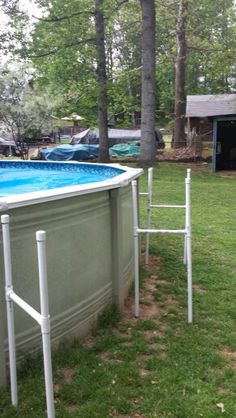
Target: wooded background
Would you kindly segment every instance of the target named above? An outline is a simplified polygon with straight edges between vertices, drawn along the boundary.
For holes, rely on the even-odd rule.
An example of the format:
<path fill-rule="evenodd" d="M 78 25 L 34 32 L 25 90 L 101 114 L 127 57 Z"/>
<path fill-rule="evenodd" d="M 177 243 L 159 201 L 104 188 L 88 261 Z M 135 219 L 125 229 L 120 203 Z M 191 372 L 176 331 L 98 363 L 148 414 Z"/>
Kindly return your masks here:
<path fill-rule="evenodd" d="M 9 16 L 9 26 L 0 34 L 2 52 L 13 54 L 13 59 L 30 77 L 31 87 L 35 88 L 35 95 L 47 94 L 50 101 L 56 103 L 54 113 L 60 117 L 74 112 L 84 117 L 87 123 L 94 126 L 98 124 L 98 110 L 105 112 L 102 116 L 104 124 L 115 121 L 116 126 L 131 127 L 141 125 L 142 108 L 146 104 L 141 102 L 142 83 L 150 81 L 151 73 L 146 78 L 142 72 L 150 59 L 141 54 L 149 47 L 153 50 L 155 60 L 152 71 L 154 71 L 153 90 L 150 83 L 143 90 L 143 96 L 148 93 L 148 106 L 154 108 L 154 125 L 159 126 L 167 126 L 175 131 L 174 144 L 177 148 L 184 140 L 185 94 L 205 94 L 234 93 L 236 88 L 235 65 L 236 39 L 236 20 L 234 0 L 164 0 L 75 0 L 41 0 L 35 1 L 43 11 L 32 20 L 26 14 L 19 11 L 18 1 L 14 0 L 0 1 L 2 10 Z M 142 43 L 145 33 L 145 23 L 148 19 L 148 12 L 150 17 L 146 30 L 152 31 L 153 39 L 142 50 Z M 145 6 L 149 10 L 144 17 Z M 6 69 L 5 65 L 1 70 L 2 74 Z M 1 84 L 5 82 L 1 76 Z M 106 143 L 104 158 L 106 158 Z M 152 105 L 150 100 L 153 94 Z"/>

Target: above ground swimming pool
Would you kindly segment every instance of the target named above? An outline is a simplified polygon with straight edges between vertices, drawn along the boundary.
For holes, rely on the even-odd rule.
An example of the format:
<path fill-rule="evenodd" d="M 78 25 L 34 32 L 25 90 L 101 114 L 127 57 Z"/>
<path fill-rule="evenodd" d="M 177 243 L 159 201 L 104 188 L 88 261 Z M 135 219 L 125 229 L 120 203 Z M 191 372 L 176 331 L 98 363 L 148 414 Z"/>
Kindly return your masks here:
<path fill-rule="evenodd" d="M 107 165 L 91 164 L 66 163 L 50 162 L 45 163 L 39 162 L 13 162 L 0 162 L 0 197 L 38 191 L 85 184 L 99 182 L 113 178 L 121 174 L 127 172 L 123 169 Z"/>
<path fill-rule="evenodd" d="M 2 161 L 0 165 L 0 213 L 9 213 L 12 261 L 13 283 L 15 292 L 38 311 L 39 309 L 38 270 L 35 236 L 36 230 L 45 230 L 47 238 L 46 246 L 48 278 L 49 304 L 51 320 L 52 341 L 55 345 L 65 338 L 72 338 L 87 334 L 106 304 L 115 303 L 121 310 L 133 276 L 133 241 L 131 181 L 142 175 L 142 170 L 118 165 L 69 162 Z M 16 307 L 15 321 L 17 354 L 19 358 L 31 351 L 41 349 L 41 339 L 40 330 L 33 320 Z M 3 342 L 3 334 L 6 342 L 6 326 L 4 294 L 4 274 L 2 240 L 0 231 L 0 362 L 4 363 Z M 86 177 L 88 183 L 84 183 Z"/>
<path fill-rule="evenodd" d="M 89 193 L 92 191 L 96 191 L 119 187 L 128 183 L 139 175 L 142 170 L 123 167 L 117 164 L 99 164 L 71 162 L 47 162 L 39 161 L 35 162 L 29 161 L 2 161 L 0 164 L 0 210 L 9 205 L 12 207 L 21 205 L 36 203 L 40 201 L 58 199 L 67 197 L 68 195 Z"/>

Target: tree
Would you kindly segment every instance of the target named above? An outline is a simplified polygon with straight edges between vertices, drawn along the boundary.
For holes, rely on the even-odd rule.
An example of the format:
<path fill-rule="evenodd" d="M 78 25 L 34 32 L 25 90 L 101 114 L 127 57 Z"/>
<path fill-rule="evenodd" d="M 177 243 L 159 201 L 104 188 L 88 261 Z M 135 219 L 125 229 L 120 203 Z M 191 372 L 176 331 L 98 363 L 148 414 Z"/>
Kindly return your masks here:
<path fill-rule="evenodd" d="M 21 56 L 27 60 L 32 59 L 35 69 L 35 82 L 41 90 L 49 90 L 63 99 L 58 116 L 75 112 L 81 114 L 91 126 L 97 125 L 97 106 L 98 88 L 96 68 L 96 55 L 95 0 L 38 0 L 46 12 L 38 21 L 32 31 L 32 43 L 26 37 Z M 185 36 L 188 58 L 185 63 L 185 91 L 189 94 L 205 94 L 232 92 L 236 91 L 235 63 L 236 41 L 235 7 L 232 0 L 201 0 L 197 2 L 182 0 L 182 4 L 187 3 L 187 15 L 182 14 L 186 21 Z M 142 58 L 144 65 L 142 69 L 140 41 L 142 32 L 137 0 L 103 0 L 101 10 L 104 16 L 104 32 L 107 78 L 106 82 L 108 114 L 114 115 L 117 126 L 129 126 L 140 122 L 141 100 L 141 74 L 148 60 Z M 156 0 L 158 29 L 156 39 L 156 58 L 155 91 L 156 95 L 155 114 L 158 123 L 173 123 L 175 95 L 175 64 L 177 55 L 176 36 L 177 21 L 180 15 L 178 11 L 180 0 Z M 147 89 L 143 86 L 143 100 L 145 95 L 151 97 Z M 149 146 L 147 141 L 142 143 L 142 154 L 144 147 Z M 5 5 L 10 4 L 11 0 L 5 1 Z M 148 5 L 149 1 L 139 2 Z M 183 123 L 183 116 L 178 119 Z M 181 110 L 180 116 L 186 113 Z"/>
<path fill-rule="evenodd" d="M 186 99 L 185 88 L 185 72 L 187 51 L 186 36 L 185 32 L 188 14 L 188 4 L 189 0 L 179 0 L 179 12 L 178 16 L 176 32 L 177 50 L 176 67 L 175 86 L 175 104 L 174 117 L 175 121 L 174 130 L 174 148 L 178 148 L 182 146 L 186 145 L 185 132 Z"/>
<path fill-rule="evenodd" d="M 142 36 L 142 29 L 140 23 L 140 17 L 137 10 L 137 0 L 129 0 L 129 2 L 123 2 L 122 7 L 116 8 L 116 13 L 110 12 L 109 19 L 106 20 L 106 47 L 108 59 L 108 78 L 109 112 L 113 115 L 117 125 L 126 127 L 131 125 L 135 127 L 140 124 L 141 92 L 141 55 L 140 40 Z"/>
<path fill-rule="evenodd" d="M 95 13 L 96 35 L 97 68 L 98 92 L 98 111 L 99 133 L 99 159 L 101 162 L 105 162 L 109 161 L 108 142 L 108 132 L 107 109 L 107 87 L 106 64 L 106 59 L 104 37 L 104 29 L 103 4 L 103 0 L 95 0 Z"/>
<path fill-rule="evenodd" d="M 139 164 L 146 165 L 151 165 L 155 164 L 156 151 L 155 128 L 155 24 L 156 26 L 155 17 L 155 0 L 140 0 L 142 15 L 142 27 L 143 31 L 142 46 L 142 87 L 141 110 L 141 144 Z"/>
<path fill-rule="evenodd" d="M 32 86 L 31 79 L 22 71 L 13 72 L 3 69 L 0 73 L 0 120 L 16 140 L 22 141 L 26 138 L 30 139 L 36 135 L 40 135 L 42 131 L 51 130 L 51 116 L 55 109 L 60 104 L 46 93 L 40 93 L 37 89 Z"/>
<path fill-rule="evenodd" d="M 50 71 L 49 78 L 53 78 L 58 86 L 58 79 L 55 80 L 55 72 L 58 75 L 60 80 L 64 79 L 63 87 L 60 87 L 60 91 L 72 106 L 70 110 L 79 113 L 87 119 L 87 121 L 91 121 L 86 110 L 92 103 L 94 112 L 95 110 L 94 104 L 97 102 L 97 110 L 99 125 L 100 162 L 109 161 L 108 144 L 107 111 L 107 89 L 106 60 L 104 40 L 104 31 L 103 0 L 97 0 L 90 2 L 85 2 L 82 0 L 76 3 L 76 13 L 73 1 L 62 2 L 61 0 L 56 0 L 52 7 L 48 7 L 48 12 L 47 17 L 40 20 L 35 32 L 32 47 L 33 52 L 32 56 L 37 68 L 42 70 L 42 65 L 41 61 L 43 56 L 47 61 L 44 74 Z M 65 62 L 68 63 L 68 71 L 60 70 L 65 67 Z M 66 32 L 64 29 L 65 22 L 69 23 Z M 94 84 L 97 77 L 97 85 Z M 50 47 L 48 41 L 50 36 Z M 95 118 L 93 114 L 93 123 Z M 97 67 L 96 73 L 95 66 Z"/>
<path fill-rule="evenodd" d="M 23 42 L 24 36 L 25 28 L 28 24 L 28 17 L 20 10 L 19 0 L 0 0 L 1 19 L 0 36 L 0 50 L 1 56 L 9 56 L 15 52 L 19 47 L 19 43 Z"/>
<path fill-rule="evenodd" d="M 236 36 L 235 38 L 236 25 L 235 3 L 231 0 L 219 0 L 212 2 L 205 0 L 200 3 L 196 2 L 191 4 L 191 29 L 189 28 L 187 32 L 188 44 L 188 56 L 186 82 L 187 89 L 196 94 L 211 94 L 235 92 L 236 88 L 235 68 Z"/>

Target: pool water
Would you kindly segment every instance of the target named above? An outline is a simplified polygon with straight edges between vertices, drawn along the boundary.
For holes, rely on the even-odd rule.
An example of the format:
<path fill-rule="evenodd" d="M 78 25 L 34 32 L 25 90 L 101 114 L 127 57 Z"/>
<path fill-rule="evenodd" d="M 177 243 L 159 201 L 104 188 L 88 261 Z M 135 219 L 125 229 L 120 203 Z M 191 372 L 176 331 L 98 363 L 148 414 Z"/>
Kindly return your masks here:
<path fill-rule="evenodd" d="M 52 189 L 98 182 L 110 179 L 126 171 L 124 170 L 108 166 L 102 166 L 95 164 L 88 165 L 84 164 L 64 163 L 15 162 L 6 161 L 8 162 L 0 162 L 0 197 Z"/>

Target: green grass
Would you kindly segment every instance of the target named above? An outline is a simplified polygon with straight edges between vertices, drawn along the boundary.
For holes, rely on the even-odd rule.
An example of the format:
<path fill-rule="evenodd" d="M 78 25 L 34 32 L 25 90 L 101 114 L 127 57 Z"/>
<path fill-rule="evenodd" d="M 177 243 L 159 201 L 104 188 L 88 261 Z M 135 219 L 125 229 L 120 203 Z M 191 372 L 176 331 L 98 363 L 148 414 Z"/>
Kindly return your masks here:
<path fill-rule="evenodd" d="M 143 308 L 148 309 L 152 305 L 157 305 L 157 317 L 147 315 L 136 320 L 123 317 L 112 307 L 108 307 L 99 320 L 99 326 L 94 330 L 89 343 L 76 341 L 70 344 L 64 344 L 54 353 L 53 360 L 56 416 L 62 418 L 72 417 L 85 418 L 127 417 L 156 418 L 199 418 L 236 417 L 236 288 L 235 284 L 236 268 L 235 250 L 236 246 L 235 219 L 236 197 L 236 177 L 215 175 L 211 174 L 209 165 L 192 165 L 192 188 L 193 280 L 194 284 L 193 307 L 194 325 L 186 325 L 186 274 L 182 263 L 183 249 L 183 238 L 172 235 L 159 235 L 151 238 L 151 250 L 152 264 L 149 268 L 142 266 L 142 292 L 145 292 L 145 284 L 151 279 L 157 281 L 151 293 L 152 302 L 142 293 Z M 2 390 L 0 394 L 0 417 L 38 418 L 45 417 L 45 401 L 42 357 L 35 359 L 28 359 L 19 371 L 19 406 L 17 410 L 10 406 L 9 392 Z M 162 163 L 154 170 L 154 190 L 153 201 L 161 203 L 184 203 L 184 180 L 187 166 L 183 164 L 170 164 Z M 155 227 L 182 228 L 184 224 L 184 215 L 181 209 L 153 209 L 152 222 Z M 143 226 L 145 222 L 145 197 L 141 199 L 141 215 Z M 146 188 L 146 176 L 142 176 L 141 189 Z M 222 414 L 222 403 L 225 410 Z"/>

